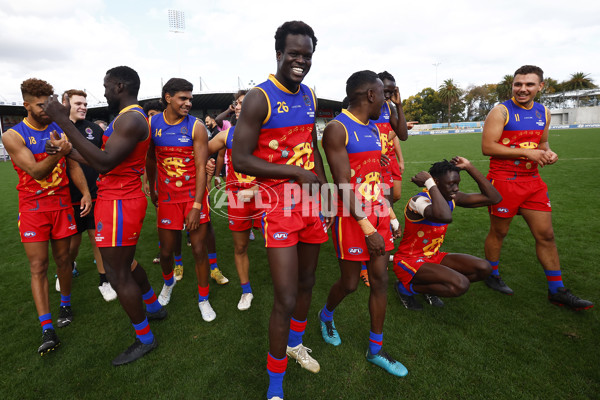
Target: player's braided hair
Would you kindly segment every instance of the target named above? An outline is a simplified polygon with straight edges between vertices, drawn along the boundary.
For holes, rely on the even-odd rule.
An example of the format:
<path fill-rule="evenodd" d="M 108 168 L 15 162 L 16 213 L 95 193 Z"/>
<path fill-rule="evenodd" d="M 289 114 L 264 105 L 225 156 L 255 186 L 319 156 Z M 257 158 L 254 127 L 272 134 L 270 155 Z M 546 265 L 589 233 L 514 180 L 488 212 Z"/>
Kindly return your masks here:
<path fill-rule="evenodd" d="M 454 164 L 444 159 L 443 161 L 437 162 L 433 164 L 429 170 L 429 173 L 432 177 L 437 179 L 442 177 L 451 171 L 455 171 L 460 173 L 461 169 Z"/>

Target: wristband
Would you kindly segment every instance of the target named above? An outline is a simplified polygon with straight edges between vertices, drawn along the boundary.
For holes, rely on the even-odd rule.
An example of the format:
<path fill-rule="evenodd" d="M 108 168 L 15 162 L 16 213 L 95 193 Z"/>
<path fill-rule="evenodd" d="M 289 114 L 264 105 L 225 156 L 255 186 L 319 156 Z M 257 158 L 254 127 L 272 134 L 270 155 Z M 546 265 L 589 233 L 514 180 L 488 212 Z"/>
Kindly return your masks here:
<path fill-rule="evenodd" d="M 365 235 L 365 237 L 367 237 L 375 233 L 377 231 L 376 230 L 368 219 L 366 217 L 362 219 L 358 221 L 357 221 L 362 230 Z"/>
<path fill-rule="evenodd" d="M 202 204 L 198 202 L 194 202 L 192 208 L 200 210 L 202 209 Z"/>
<path fill-rule="evenodd" d="M 425 182 L 425 187 L 429 190 L 434 186 L 436 186 L 436 184 L 433 178 L 429 177 Z"/>
<path fill-rule="evenodd" d="M 396 231 L 399 229 L 399 223 L 397 219 L 398 218 L 393 218 L 395 219 L 391 219 L 390 222 L 391 225 L 393 230 Z"/>

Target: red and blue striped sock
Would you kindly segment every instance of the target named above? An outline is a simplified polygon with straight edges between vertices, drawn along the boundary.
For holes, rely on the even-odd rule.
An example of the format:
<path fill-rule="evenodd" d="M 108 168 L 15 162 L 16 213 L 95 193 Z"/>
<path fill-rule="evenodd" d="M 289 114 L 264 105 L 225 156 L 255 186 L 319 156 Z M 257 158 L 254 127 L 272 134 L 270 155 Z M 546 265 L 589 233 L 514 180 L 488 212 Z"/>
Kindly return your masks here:
<path fill-rule="evenodd" d="M 326 304 L 322 309 L 319 315 L 320 315 L 320 319 L 325 322 L 327 321 L 331 321 L 333 320 L 333 316 L 335 309 L 331 311 L 328 310 Z"/>
<path fill-rule="evenodd" d="M 251 289 L 250 281 L 241 284 L 242 292 L 243 293 L 252 293 L 252 287 Z"/>
<path fill-rule="evenodd" d="M 178 266 L 183 266 L 182 257 L 182 255 L 180 254 L 174 256 L 175 265 Z"/>
<path fill-rule="evenodd" d="M 374 333 L 370 330 L 369 339 L 369 347 L 371 354 L 375 355 L 376 354 L 381 350 L 382 344 L 383 333 L 379 334 Z"/>
<path fill-rule="evenodd" d="M 150 288 L 150 290 L 142 296 L 143 300 L 146 305 L 146 310 L 151 313 L 157 312 L 162 307 L 158 301 L 156 296 L 152 288 Z"/>
<path fill-rule="evenodd" d="M 216 252 L 214 253 L 209 253 L 208 255 L 210 267 L 211 271 L 217 268 L 218 268 L 217 261 L 217 254 Z"/>
<path fill-rule="evenodd" d="M 283 389 L 282 385 L 287 366 L 287 356 L 281 359 L 278 359 L 274 357 L 268 352 L 267 363 L 267 370 L 269 377 L 269 387 L 267 393 L 267 398 L 278 397 L 283 398 Z"/>
<path fill-rule="evenodd" d="M 42 330 L 50 329 L 54 329 L 52 322 L 51 313 L 47 313 L 38 317 L 39 320 L 42 328 Z"/>
<path fill-rule="evenodd" d="M 552 294 L 556 293 L 558 289 L 564 286 L 562 279 L 562 274 L 561 270 L 549 270 L 543 269 L 546 276 L 549 290 Z"/>
<path fill-rule="evenodd" d="M 164 272 L 162 273 L 164 282 L 166 286 L 171 286 L 173 285 L 175 281 L 174 277 L 174 273 L 172 269 L 171 272 L 168 274 L 164 274 Z"/>
<path fill-rule="evenodd" d="M 71 296 L 70 294 L 65 296 L 61 294 L 61 307 L 66 306 L 71 306 Z"/>
<path fill-rule="evenodd" d="M 150 329 L 150 327 L 147 318 L 145 318 L 144 321 L 139 324 L 132 324 L 136 332 L 136 336 L 142 343 L 147 344 L 151 344 L 154 340 L 154 336 Z"/>
<path fill-rule="evenodd" d="M 198 302 L 202 302 L 203 301 L 208 300 L 209 296 L 209 285 L 205 286 L 207 287 L 201 287 L 199 284 L 198 287 L 198 294 L 199 292 Z"/>
<path fill-rule="evenodd" d="M 487 260 L 490 264 L 492 268 L 492 270 L 491 275 L 498 276 L 499 276 L 498 265 L 499 267 L 499 261 L 493 261 Z"/>
<path fill-rule="evenodd" d="M 290 329 L 288 339 L 288 347 L 295 347 L 302 343 L 302 336 L 304 335 L 307 322 L 307 320 L 301 321 L 296 320 L 292 317 L 290 321 Z"/>

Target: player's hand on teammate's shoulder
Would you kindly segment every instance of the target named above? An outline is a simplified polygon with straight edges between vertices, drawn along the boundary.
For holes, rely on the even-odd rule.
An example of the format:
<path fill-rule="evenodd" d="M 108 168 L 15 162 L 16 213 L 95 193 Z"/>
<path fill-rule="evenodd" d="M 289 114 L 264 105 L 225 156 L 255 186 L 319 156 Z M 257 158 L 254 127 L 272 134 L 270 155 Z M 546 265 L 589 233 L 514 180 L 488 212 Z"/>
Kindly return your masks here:
<path fill-rule="evenodd" d="M 425 183 L 431 176 L 428 172 L 424 171 L 421 171 L 411 178 L 411 181 L 420 187 L 425 187 Z"/>

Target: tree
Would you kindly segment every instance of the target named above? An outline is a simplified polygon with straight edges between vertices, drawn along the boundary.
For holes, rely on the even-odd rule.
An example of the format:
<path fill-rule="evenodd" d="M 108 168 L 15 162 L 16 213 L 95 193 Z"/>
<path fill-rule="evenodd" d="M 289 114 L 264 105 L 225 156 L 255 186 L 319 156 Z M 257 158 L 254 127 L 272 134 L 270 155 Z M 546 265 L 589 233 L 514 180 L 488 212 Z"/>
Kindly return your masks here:
<path fill-rule="evenodd" d="M 571 74 L 571 78 L 563 83 L 564 90 L 569 91 L 589 89 L 597 88 L 598 87 L 589 76 L 590 75 L 583 72 L 579 72 Z"/>
<path fill-rule="evenodd" d="M 500 83 L 497 85 L 496 90 L 498 101 L 502 102 L 511 98 L 512 96 L 512 87 L 514 76 L 512 75 L 505 75 Z"/>
<path fill-rule="evenodd" d="M 498 101 L 496 89 L 498 85 L 494 84 L 485 84 L 480 86 L 473 86 L 469 87 L 463 99 L 466 105 L 466 121 L 483 121 L 487 115 Z"/>
<path fill-rule="evenodd" d="M 590 75 L 583 72 L 572 73 L 570 79 L 566 81 L 562 84 L 565 91 L 576 91 L 576 106 L 579 107 L 579 90 L 592 89 L 598 87 L 589 76 Z"/>
<path fill-rule="evenodd" d="M 406 119 L 418 121 L 423 124 L 439 122 L 441 119 L 443 109 L 443 105 L 439 98 L 438 92 L 431 88 L 425 88 L 420 92 L 413 96 L 411 96 L 403 101 L 403 108 Z"/>
<path fill-rule="evenodd" d="M 452 118 L 451 110 L 451 106 L 459 100 L 462 94 L 462 90 L 457 86 L 455 84 L 452 79 L 447 79 L 439 88 L 438 92 L 441 101 L 448 106 L 448 115 L 447 113 L 448 121 L 448 125 L 450 128 L 451 116 Z"/>

